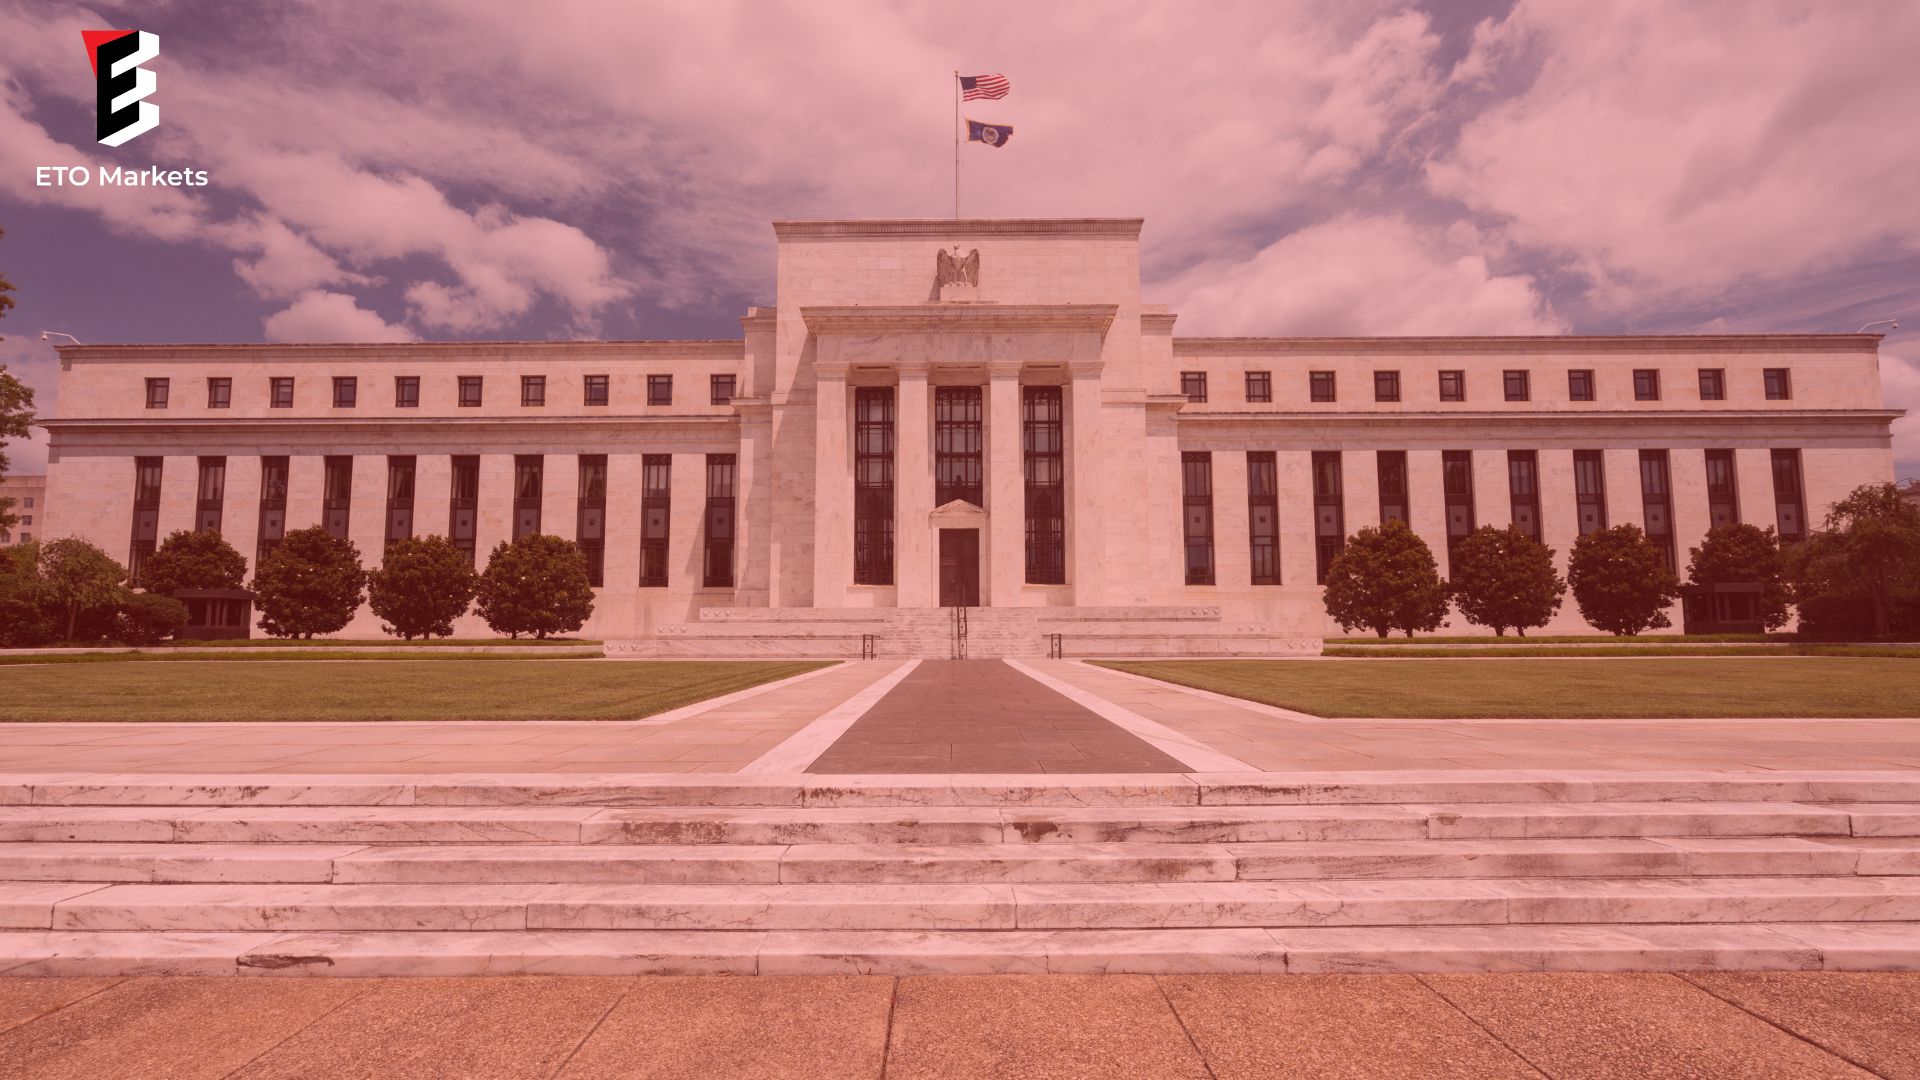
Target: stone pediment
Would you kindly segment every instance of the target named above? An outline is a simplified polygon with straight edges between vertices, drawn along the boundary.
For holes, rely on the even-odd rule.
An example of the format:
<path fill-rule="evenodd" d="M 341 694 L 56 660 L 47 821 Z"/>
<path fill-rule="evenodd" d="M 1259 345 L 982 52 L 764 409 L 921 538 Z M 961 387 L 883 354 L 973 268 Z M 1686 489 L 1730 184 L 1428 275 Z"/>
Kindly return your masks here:
<path fill-rule="evenodd" d="M 963 499 L 954 499 L 934 509 L 929 516 L 931 521 L 951 523 L 984 521 L 986 514 L 983 508 Z"/>

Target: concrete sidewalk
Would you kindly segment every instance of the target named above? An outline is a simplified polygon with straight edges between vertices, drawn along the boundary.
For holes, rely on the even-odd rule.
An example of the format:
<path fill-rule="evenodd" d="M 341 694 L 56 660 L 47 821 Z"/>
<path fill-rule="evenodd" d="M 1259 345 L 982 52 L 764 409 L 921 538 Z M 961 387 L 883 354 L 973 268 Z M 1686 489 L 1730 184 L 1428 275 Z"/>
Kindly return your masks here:
<path fill-rule="evenodd" d="M 166 1080 L 300 1078 L 728 1078 L 958 1078 L 1211 1078 L 1238 1080 L 1301 1077 L 1656 1079 L 1671 1077 L 1920 1077 L 1920 974 L 1741 973 L 1364 976 L 939 976 L 367 979 L 0 978 L 0 1078 Z"/>

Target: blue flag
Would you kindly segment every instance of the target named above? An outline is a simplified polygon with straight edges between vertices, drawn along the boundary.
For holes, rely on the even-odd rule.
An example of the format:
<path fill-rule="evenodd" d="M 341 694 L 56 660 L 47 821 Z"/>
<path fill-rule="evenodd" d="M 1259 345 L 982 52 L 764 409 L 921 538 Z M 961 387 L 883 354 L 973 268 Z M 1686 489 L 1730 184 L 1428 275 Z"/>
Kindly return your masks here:
<path fill-rule="evenodd" d="M 968 119 L 968 140 L 981 142 L 992 147 L 1002 146 L 1011 137 L 1013 130 L 1010 125 L 985 123 Z"/>

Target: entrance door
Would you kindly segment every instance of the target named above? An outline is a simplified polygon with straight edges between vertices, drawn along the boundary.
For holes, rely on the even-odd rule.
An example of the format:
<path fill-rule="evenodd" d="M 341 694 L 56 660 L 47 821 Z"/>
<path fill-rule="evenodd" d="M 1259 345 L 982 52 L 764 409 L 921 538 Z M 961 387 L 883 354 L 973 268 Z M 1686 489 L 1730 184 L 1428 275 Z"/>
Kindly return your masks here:
<path fill-rule="evenodd" d="M 979 529 L 939 529 L 939 604 L 944 607 L 963 607 L 980 606 Z"/>

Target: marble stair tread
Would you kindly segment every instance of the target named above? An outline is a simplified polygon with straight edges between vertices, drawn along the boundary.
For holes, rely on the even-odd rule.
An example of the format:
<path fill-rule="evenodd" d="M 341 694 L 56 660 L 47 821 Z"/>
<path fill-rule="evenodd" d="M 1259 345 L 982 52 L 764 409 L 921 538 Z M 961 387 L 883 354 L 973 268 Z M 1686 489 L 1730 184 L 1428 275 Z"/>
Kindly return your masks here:
<path fill-rule="evenodd" d="M 954 844 L 1000 842 L 1005 832 L 1001 810 L 992 807 L 880 808 L 826 808 L 773 807 L 721 809 L 611 809 L 591 819 L 583 826 L 581 840 L 588 845 L 617 844 L 783 844 L 894 842 Z"/>
<path fill-rule="evenodd" d="M 784 845 L 641 845 L 637 846 L 525 845 L 490 846 L 434 845 L 365 847 L 334 860 L 331 879 L 334 883 L 511 884 L 613 883 L 778 883 Z"/>
<path fill-rule="evenodd" d="M 1791 873 L 1845 874 L 1854 872 L 1855 855 L 1799 838 L 1753 838 L 1686 840 L 1704 846 L 1697 850 L 1663 838 L 1623 837 L 1321 841 L 1278 843 L 1229 843 L 1241 880 L 1363 878 L 1461 877 L 1492 878 L 1529 877 L 1673 876 L 1686 874 Z M 1730 851 L 1710 845 L 1744 844 Z M 1739 868 L 1726 870 L 1718 859 Z"/>
<path fill-rule="evenodd" d="M 1658 836 L 1845 836 L 1853 834 L 1850 810 L 1790 803 L 1701 802 L 1697 803 L 1628 803 L 1532 804 L 1528 805 L 1498 804 L 1429 806 L 1419 808 L 1428 814 L 1428 836 L 1437 839 L 1448 838 Z"/>
<path fill-rule="evenodd" d="M 0 881 L 88 881 L 118 883 L 256 882 L 261 883 L 300 882 L 324 883 L 333 880 L 335 860 L 364 849 L 362 844 L 328 845 L 237 844 L 16 842 L 0 844 Z"/>
<path fill-rule="evenodd" d="M 946 845 L 868 844 L 794 846 L 780 860 L 780 881 L 794 883 L 1024 882 L 1073 882 L 1232 881 L 1237 877 L 1236 860 L 1224 846 L 1189 843 Z"/>
<path fill-rule="evenodd" d="M 602 811 L 592 807 L 277 806 L 222 807 L 68 806 L 0 806 L 0 842 L 42 842 L 330 843 L 433 842 L 546 843 L 578 841 L 581 823 Z"/>
<path fill-rule="evenodd" d="M 1853 832 L 1855 836 L 1900 837 L 1920 837 L 1920 805 L 1862 805 L 1849 807 L 1853 822 Z"/>

